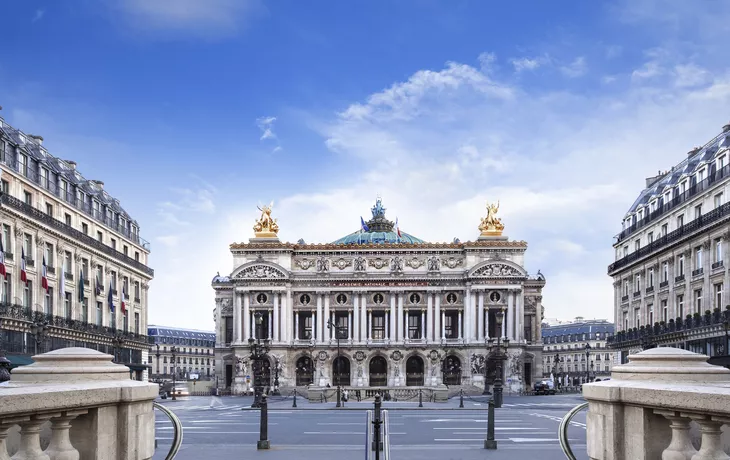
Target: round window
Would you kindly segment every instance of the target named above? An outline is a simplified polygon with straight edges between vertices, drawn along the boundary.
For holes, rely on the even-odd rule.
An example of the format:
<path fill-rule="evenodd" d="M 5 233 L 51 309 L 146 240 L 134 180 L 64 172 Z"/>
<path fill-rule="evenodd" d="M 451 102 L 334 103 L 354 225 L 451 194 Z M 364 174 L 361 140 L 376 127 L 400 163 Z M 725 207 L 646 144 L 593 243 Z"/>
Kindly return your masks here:
<path fill-rule="evenodd" d="M 490 297 L 489 297 L 492 302 L 499 302 L 501 298 L 501 296 L 498 291 L 497 293 L 496 291 L 490 293 Z"/>
<path fill-rule="evenodd" d="M 447 294 L 446 299 L 447 303 L 452 304 L 456 303 L 457 299 L 457 296 L 454 292 Z"/>
<path fill-rule="evenodd" d="M 378 304 L 382 304 L 384 300 L 384 298 L 383 294 L 379 293 L 376 293 L 373 297 L 373 299 L 374 303 Z"/>
<path fill-rule="evenodd" d="M 306 305 L 310 303 L 311 302 L 311 298 L 309 294 L 302 294 L 300 297 L 300 302 L 302 305 Z"/>
<path fill-rule="evenodd" d="M 341 293 L 336 296 L 336 302 L 341 305 L 346 303 L 347 301 L 347 297 L 346 295 Z"/>
<path fill-rule="evenodd" d="M 414 293 L 410 295 L 409 299 L 412 304 L 417 304 L 420 302 L 420 298 L 421 299 L 419 294 Z"/>
<path fill-rule="evenodd" d="M 259 293 L 256 298 L 258 303 L 263 304 L 264 304 L 267 302 L 268 298 L 266 294 L 262 293 Z"/>

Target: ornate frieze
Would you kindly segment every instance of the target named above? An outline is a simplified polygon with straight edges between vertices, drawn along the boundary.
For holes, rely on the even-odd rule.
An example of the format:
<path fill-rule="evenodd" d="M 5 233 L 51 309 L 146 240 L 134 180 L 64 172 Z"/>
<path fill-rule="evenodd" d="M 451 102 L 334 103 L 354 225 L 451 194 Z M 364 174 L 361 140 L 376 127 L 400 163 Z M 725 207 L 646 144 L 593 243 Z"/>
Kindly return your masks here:
<path fill-rule="evenodd" d="M 313 266 L 314 266 L 315 262 L 313 259 L 301 258 L 303 259 L 296 259 L 295 261 L 295 265 L 303 270 L 307 270 Z"/>
<path fill-rule="evenodd" d="M 390 267 L 392 272 L 402 272 L 404 268 L 404 261 L 403 257 L 397 256 L 391 259 Z"/>
<path fill-rule="evenodd" d="M 339 258 L 339 259 L 332 261 L 332 265 L 342 270 L 352 265 L 352 260 L 350 259 Z"/>
<path fill-rule="evenodd" d="M 265 265 L 254 265 L 244 269 L 236 275 L 236 279 L 251 278 L 284 278 L 287 276 L 285 274 L 276 268 Z"/>
<path fill-rule="evenodd" d="M 369 266 L 379 270 L 389 265 L 389 259 L 385 259 L 378 257 L 373 259 L 369 259 Z"/>
<path fill-rule="evenodd" d="M 433 256 L 428 258 L 428 271 L 434 272 L 436 271 L 440 271 L 441 260 L 437 257 Z"/>
<path fill-rule="evenodd" d="M 330 262 L 326 257 L 322 256 L 316 260 L 316 270 L 317 272 L 322 273 L 329 272 L 330 264 Z"/>
<path fill-rule="evenodd" d="M 357 272 L 362 272 L 366 270 L 366 259 L 363 257 L 356 257 L 353 262 L 354 266 L 354 270 Z"/>
<path fill-rule="evenodd" d="M 414 269 L 418 269 L 419 268 L 425 264 L 425 261 L 416 257 L 412 257 L 406 261 L 406 265 Z"/>
<path fill-rule="evenodd" d="M 474 272 L 472 276 L 501 277 L 523 277 L 523 274 L 517 269 L 511 266 L 505 264 L 496 263 L 490 264 L 480 268 Z"/>
<path fill-rule="evenodd" d="M 449 258 L 444 258 L 442 259 L 442 263 L 449 268 L 452 269 L 456 268 L 458 266 L 462 266 L 464 262 L 464 259 L 459 257 L 447 257 Z"/>

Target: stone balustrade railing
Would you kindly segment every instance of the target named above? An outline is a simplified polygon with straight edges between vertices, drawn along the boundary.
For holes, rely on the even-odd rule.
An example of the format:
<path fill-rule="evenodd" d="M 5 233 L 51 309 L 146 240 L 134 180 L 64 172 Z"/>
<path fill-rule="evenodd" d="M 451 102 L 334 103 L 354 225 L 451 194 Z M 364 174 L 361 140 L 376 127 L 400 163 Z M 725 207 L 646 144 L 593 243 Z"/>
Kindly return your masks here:
<path fill-rule="evenodd" d="M 730 459 L 727 454 L 730 445 L 730 370 L 708 364 L 706 356 L 675 348 L 663 347 L 647 350 L 629 357 L 629 364 L 614 367 L 611 380 L 583 385 L 583 394 L 589 405 L 587 416 L 587 448 L 589 458 L 596 460 L 630 460 L 651 459 L 674 460 L 715 460 Z"/>
<path fill-rule="evenodd" d="M 113 364 L 111 355 L 84 348 L 66 348 L 33 357 L 35 363 L 13 370 L 11 381 L 0 385 L 0 460 L 61 460 L 95 459 L 134 460 L 149 459 L 153 457 L 155 425 L 153 403 L 159 392 L 157 385 L 131 380 L 126 366 Z"/>

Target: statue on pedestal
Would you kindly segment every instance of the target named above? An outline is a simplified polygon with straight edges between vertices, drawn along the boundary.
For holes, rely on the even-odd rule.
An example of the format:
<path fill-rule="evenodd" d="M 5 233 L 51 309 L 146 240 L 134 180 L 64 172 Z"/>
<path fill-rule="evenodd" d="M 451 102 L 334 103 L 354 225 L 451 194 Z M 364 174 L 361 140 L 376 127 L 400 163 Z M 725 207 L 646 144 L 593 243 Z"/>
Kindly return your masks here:
<path fill-rule="evenodd" d="M 495 236 L 501 236 L 504 229 L 504 226 L 500 218 L 495 217 L 499 210 L 499 200 L 496 205 L 487 202 L 487 216 L 482 219 L 479 228 L 482 237 Z"/>
<path fill-rule="evenodd" d="M 255 233 L 255 237 L 260 238 L 276 238 L 279 228 L 275 218 L 274 220 L 271 216 L 273 205 L 273 201 L 267 206 L 257 207 L 262 213 L 260 218 L 258 219 L 253 227 Z"/>

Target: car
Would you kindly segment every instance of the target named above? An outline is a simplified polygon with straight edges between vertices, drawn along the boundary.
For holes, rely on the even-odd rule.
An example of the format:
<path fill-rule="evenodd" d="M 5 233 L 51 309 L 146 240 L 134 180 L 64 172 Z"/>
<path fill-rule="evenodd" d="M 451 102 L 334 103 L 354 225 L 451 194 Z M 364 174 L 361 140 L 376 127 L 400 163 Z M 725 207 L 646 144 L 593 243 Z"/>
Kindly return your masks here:
<path fill-rule="evenodd" d="M 553 381 L 549 380 L 542 380 L 534 384 L 534 393 L 537 395 L 543 394 L 548 395 L 552 395 L 556 394 L 556 393 Z"/>

